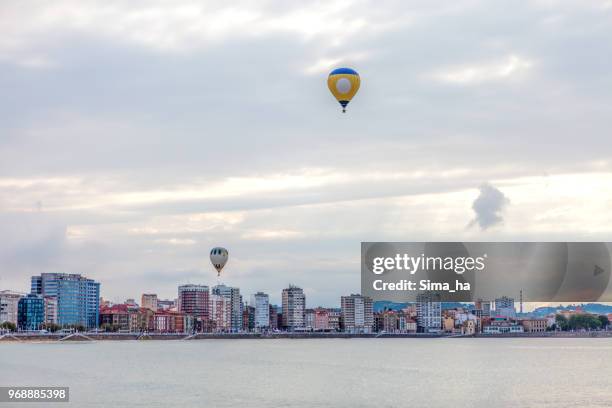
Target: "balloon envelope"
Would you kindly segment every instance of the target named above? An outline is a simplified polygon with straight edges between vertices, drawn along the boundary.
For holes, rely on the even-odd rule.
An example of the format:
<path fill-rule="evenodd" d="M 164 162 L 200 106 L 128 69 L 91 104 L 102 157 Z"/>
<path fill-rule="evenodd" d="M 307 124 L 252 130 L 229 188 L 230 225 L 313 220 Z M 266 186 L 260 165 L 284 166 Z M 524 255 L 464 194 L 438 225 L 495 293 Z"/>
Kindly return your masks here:
<path fill-rule="evenodd" d="M 344 112 L 346 111 L 346 107 L 358 91 L 360 86 L 360 78 L 358 73 L 354 70 L 350 68 L 339 68 L 334 70 L 329 74 L 328 81 L 328 88 L 332 94 L 342 106 Z"/>
<path fill-rule="evenodd" d="M 228 251 L 224 248 L 220 247 L 216 247 L 211 250 L 210 254 L 210 258 L 211 262 L 217 271 L 219 276 L 228 259 Z"/>

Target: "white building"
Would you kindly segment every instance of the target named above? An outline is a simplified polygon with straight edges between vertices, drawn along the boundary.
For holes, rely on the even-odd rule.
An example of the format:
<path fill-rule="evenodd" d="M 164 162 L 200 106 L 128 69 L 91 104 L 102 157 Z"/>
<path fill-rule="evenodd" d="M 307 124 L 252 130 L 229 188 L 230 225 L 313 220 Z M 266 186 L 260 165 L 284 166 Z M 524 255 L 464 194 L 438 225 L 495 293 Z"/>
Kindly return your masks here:
<path fill-rule="evenodd" d="M 374 323 L 373 310 L 373 303 L 371 298 L 356 294 L 352 294 L 349 296 L 341 296 L 341 303 L 342 329 L 347 332 L 356 333 L 368 333 L 372 332 Z"/>
<path fill-rule="evenodd" d="M 432 332 L 437 332 L 441 330 L 441 299 L 439 294 L 429 293 L 422 293 L 417 296 L 417 320 L 418 330 L 425 333 Z"/>
<path fill-rule="evenodd" d="M 242 304 L 242 297 L 239 288 L 231 287 L 222 284 L 213 287 L 212 292 L 213 294 L 223 296 L 230 300 L 231 308 L 231 331 L 238 332 L 242 330 L 242 313 L 243 309 Z"/>
<path fill-rule="evenodd" d="M 304 319 L 304 325 L 306 330 L 309 331 L 313 331 L 315 328 L 315 323 L 316 317 L 315 319 L 316 314 L 314 309 L 307 309 L 305 310 Z"/>
<path fill-rule="evenodd" d="M 483 327 L 483 334 L 494 334 L 515 333 L 523 333 L 524 329 L 522 325 L 512 324 L 505 325 L 491 325 Z"/>
<path fill-rule="evenodd" d="M 505 297 L 507 296 L 502 296 L 502 297 L 495 299 L 495 317 L 516 318 L 515 302 L 513 298 Z"/>
<path fill-rule="evenodd" d="M 52 324 L 58 324 L 58 302 L 57 297 L 51 296 L 44 296 L 45 318 L 45 323 Z"/>
<path fill-rule="evenodd" d="M 258 292 L 252 296 L 251 301 L 251 305 L 255 308 L 255 312 L 254 325 L 256 330 L 260 330 L 269 328 L 270 324 L 270 318 L 269 297 L 266 293 Z"/>
<path fill-rule="evenodd" d="M 6 290 L 0 292 L 0 323 L 7 322 L 17 325 L 18 305 L 19 299 L 24 295 L 14 292 Z"/>
<path fill-rule="evenodd" d="M 304 293 L 302 289 L 296 286 L 290 285 L 289 288 L 283 289 L 282 294 L 282 319 L 283 325 L 287 330 L 303 329 L 305 326 L 305 308 L 306 302 Z"/>
<path fill-rule="evenodd" d="M 212 294 L 210 300 L 211 319 L 214 325 L 213 330 L 219 332 L 227 332 L 231 331 L 232 306 L 230 297 L 220 295 Z"/>
<path fill-rule="evenodd" d="M 142 294 L 141 299 L 141 307 L 149 309 L 155 312 L 158 310 L 158 298 L 156 294 Z"/>

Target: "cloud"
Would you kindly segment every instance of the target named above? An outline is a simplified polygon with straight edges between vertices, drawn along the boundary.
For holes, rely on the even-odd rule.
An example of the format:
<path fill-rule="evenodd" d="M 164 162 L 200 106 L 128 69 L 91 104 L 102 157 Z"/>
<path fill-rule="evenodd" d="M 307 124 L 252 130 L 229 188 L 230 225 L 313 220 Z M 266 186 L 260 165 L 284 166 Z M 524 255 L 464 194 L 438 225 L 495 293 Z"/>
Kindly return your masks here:
<path fill-rule="evenodd" d="M 156 243 L 172 245 L 194 245 L 198 242 L 192 239 L 172 238 L 168 238 L 166 239 L 158 239 L 155 241 Z"/>
<path fill-rule="evenodd" d="M 0 42 L 0 50 L 21 51 L 34 47 L 37 42 L 57 43 L 72 35 L 96 36 L 119 42 L 124 41 L 149 50 L 164 53 L 182 53 L 214 46 L 225 40 L 251 38 L 274 35 L 294 35 L 305 41 L 320 37 L 330 38 L 329 46 L 339 46 L 352 37 L 365 31 L 381 31 L 385 27 L 372 18 L 366 18 L 359 1 L 337 0 L 305 4 L 294 2 L 289 8 L 281 1 L 258 2 L 236 1 L 230 4 L 188 0 L 173 2 L 160 1 L 140 2 L 121 2 L 60 0 L 53 7 L 37 2 L 26 2 L 5 5 L 0 21 L 0 32 L 4 37 Z M 53 33 L 52 38 L 44 38 L 47 33 Z M 29 18 L 25 20 L 21 19 L 26 12 Z"/>
<path fill-rule="evenodd" d="M 443 82 L 465 85 L 509 79 L 518 77 L 523 74 L 532 67 L 533 62 L 526 58 L 515 55 L 511 55 L 498 62 L 475 64 L 470 64 L 462 66 L 449 68 L 441 71 L 433 76 Z"/>
<path fill-rule="evenodd" d="M 315 75 L 328 74 L 333 68 L 343 66 L 353 66 L 367 60 L 370 56 L 370 54 L 365 52 L 340 56 L 337 56 L 338 52 L 334 51 L 334 57 L 323 58 L 319 59 L 313 64 L 304 69 L 304 73 L 308 75 Z"/>
<path fill-rule="evenodd" d="M 29 55 L 19 55 L 19 53 L 15 53 L 6 52 L 4 53 L 0 52 L 0 62 L 6 61 L 11 62 L 20 67 L 31 69 L 52 69 L 58 67 L 57 63 L 53 61 L 47 57 L 43 56 Z"/>
<path fill-rule="evenodd" d="M 502 212 L 506 206 L 510 203 L 510 200 L 498 189 L 488 183 L 485 183 L 479 187 L 480 193 L 473 203 L 472 208 L 476 215 L 475 219 L 470 222 L 470 226 L 477 224 L 484 230 L 501 223 L 503 221 Z"/>

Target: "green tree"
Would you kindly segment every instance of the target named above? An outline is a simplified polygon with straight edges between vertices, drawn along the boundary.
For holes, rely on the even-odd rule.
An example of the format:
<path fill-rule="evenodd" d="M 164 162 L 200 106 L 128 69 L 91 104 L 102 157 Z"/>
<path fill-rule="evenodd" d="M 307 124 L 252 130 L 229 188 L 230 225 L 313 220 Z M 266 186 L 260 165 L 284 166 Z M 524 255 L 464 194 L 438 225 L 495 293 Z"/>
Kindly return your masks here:
<path fill-rule="evenodd" d="M 555 323 L 558 328 L 563 331 L 567 331 L 569 327 L 568 323 L 568 319 L 564 316 L 558 313 L 555 317 Z"/>
<path fill-rule="evenodd" d="M 607 316 L 603 315 L 599 315 L 598 318 L 600 320 L 602 329 L 606 329 L 610 324 L 610 322 Z"/>
<path fill-rule="evenodd" d="M 602 323 L 597 316 L 589 314 L 577 314 L 571 316 L 568 322 L 569 328 L 572 330 L 595 330 L 601 327 Z"/>
<path fill-rule="evenodd" d="M 15 324 L 11 322 L 6 321 L 0 324 L 0 329 L 9 330 L 7 331 L 13 332 L 17 330 L 17 328 Z"/>

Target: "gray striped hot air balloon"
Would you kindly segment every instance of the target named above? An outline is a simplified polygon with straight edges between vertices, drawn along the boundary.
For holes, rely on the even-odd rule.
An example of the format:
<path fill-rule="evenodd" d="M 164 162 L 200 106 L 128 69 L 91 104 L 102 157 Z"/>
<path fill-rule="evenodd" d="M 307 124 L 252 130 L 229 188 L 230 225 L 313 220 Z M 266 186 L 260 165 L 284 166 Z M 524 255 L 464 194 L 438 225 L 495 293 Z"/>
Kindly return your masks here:
<path fill-rule="evenodd" d="M 211 262 L 217 271 L 219 276 L 228 259 L 228 253 L 227 249 L 220 247 L 216 247 L 211 250 L 210 254 L 210 258 Z"/>

